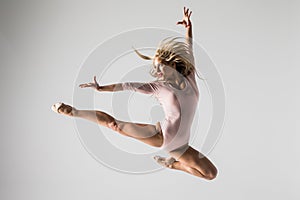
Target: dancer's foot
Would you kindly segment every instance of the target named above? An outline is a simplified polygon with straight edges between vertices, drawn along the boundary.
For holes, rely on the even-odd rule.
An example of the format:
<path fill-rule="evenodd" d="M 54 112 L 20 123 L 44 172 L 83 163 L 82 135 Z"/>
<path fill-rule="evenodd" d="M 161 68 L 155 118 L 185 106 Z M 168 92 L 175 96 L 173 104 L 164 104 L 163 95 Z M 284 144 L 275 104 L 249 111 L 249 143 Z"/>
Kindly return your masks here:
<path fill-rule="evenodd" d="M 61 114 L 63 114 L 69 116 L 74 116 L 74 114 L 75 114 L 77 110 L 73 107 L 69 105 L 59 102 L 60 103 L 57 103 L 53 105 L 52 105 L 51 109 L 55 112 Z"/>
<path fill-rule="evenodd" d="M 157 163 L 165 167 L 172 168 L 172 164 L 176 161 L 176 159 L 172 157 L 167 158 L 159 156 L 154 156 L 153 159 L 154 157 L 154 161 L 155 159 Z"/>

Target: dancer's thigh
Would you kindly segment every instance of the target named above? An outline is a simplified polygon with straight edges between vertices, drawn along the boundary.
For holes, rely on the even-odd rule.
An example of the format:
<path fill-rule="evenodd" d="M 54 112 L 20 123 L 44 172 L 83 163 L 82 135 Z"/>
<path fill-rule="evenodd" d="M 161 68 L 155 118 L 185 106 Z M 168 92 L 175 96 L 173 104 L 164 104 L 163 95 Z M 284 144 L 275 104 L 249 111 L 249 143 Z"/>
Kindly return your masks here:
<path fill-rule="evenodd" d="M 163 138 L 159 122 L 155 125 L 150 124 L 136 123 L 128 122 L 119 120 L 115 120 L 116 124 L 116 131 L 117 131 L 122 134 L 136 139 L 140 141 L 155 147 L 159 147 L 162 146 L 163 142 Z"/>
<path fill-rule="evenodd" d="M 184 164 L 191 167 L 196 169 L 201 172 L 204 176 L 211 177 L 216 176 L 217 172 L 217 169 L 209 159 L 204 155 L 200 152 L 190 146 L 189 147 L 181 156 L 180 156 L 178 160 Z"/>

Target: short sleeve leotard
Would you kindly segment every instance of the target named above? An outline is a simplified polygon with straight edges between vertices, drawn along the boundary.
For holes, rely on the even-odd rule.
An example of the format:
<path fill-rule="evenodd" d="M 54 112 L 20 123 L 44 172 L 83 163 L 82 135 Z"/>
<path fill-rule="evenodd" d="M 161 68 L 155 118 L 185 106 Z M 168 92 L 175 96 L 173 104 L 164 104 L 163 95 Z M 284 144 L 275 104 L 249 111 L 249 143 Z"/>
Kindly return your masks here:
<path fill-rule="evenodd" d="M 162 81 L 155 81 L 146 83 L 134 82 L 128 82 L 122 83 L 123 90 L 131 90 L 136 92 L 140 92 L 146 94 L 153 94 L 160 103 L 163 109 L 165 115 L 164 119 L 160 122 L 164 140 L 163 144 L 160 148 L 166 151 L 171 151 L 176 149 L 184 145 L 188 144 L 190 136 L 190 131 L 199 98 L 199 94 L 197 86 L 195 79 L 195 75 L 196 74 L 192 73 L 185 78 L 185 89 L 178 89 L 174 87 L 169 83 Z"/>

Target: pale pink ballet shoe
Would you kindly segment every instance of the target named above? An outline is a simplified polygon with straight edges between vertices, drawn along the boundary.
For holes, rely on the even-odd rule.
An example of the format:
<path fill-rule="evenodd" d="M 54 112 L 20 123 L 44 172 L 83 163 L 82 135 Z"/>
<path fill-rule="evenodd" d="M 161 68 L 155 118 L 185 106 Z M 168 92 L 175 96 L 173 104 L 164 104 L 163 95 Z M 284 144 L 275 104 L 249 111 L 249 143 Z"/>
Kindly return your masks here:
<path fill-rule="evenodd" d="M 157 156 L 153 156 L 153 159 L 156 160 L 157 163 L 165 167 L 170 167 L 170 165 L 172 165 L 176 160 L 175 158 L 171 157 L 167 158 L 159 156 L 155 155 Z"/>
<path fill-rule="evenodd" d="M 64 104 L 61 102 L 57 102 L 59 103 L 55 103 L 55 104 L 51 106 L 51 109 L 55 112 L 60 114 L 58 110 L 59 110 L 59 108 Z"/>
<path fill-rule="evenodd" d="M 59 102 L 57 103 L 53 105 L 52 105 L 51 109 L 55 112 L 59 114 L 63 114 L 69 116 L 74 116 L 75 112 L 76 114 L 76 109 L 73 107 L 69 105 L 65 104 L 61 102 Z"/>

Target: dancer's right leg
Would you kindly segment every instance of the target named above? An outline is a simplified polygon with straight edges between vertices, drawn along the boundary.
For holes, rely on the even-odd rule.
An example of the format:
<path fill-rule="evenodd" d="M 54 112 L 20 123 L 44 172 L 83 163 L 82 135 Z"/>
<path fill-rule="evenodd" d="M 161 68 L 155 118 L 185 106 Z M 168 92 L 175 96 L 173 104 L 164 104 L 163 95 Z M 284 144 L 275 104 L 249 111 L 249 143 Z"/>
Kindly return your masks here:
<path fill-rule="evenodd" d="M 106 127 L 111 129 L 125 136 L 131 137 L 136 139 L 149 145 L 156 147 L 160 147 L 163 143 L 163 137 L 161 132 L 158 126 L 160 124 L 155 125 L 149 124 L 144 124 L 127 122 L 115 119 L 115 118 L 105 112 L 92 110 L 80 110 L 68 105 L 64 104 L 59 107 L 58 112 L 65 115 L 69 116 L 82 118 L 88 120 Z"/>

